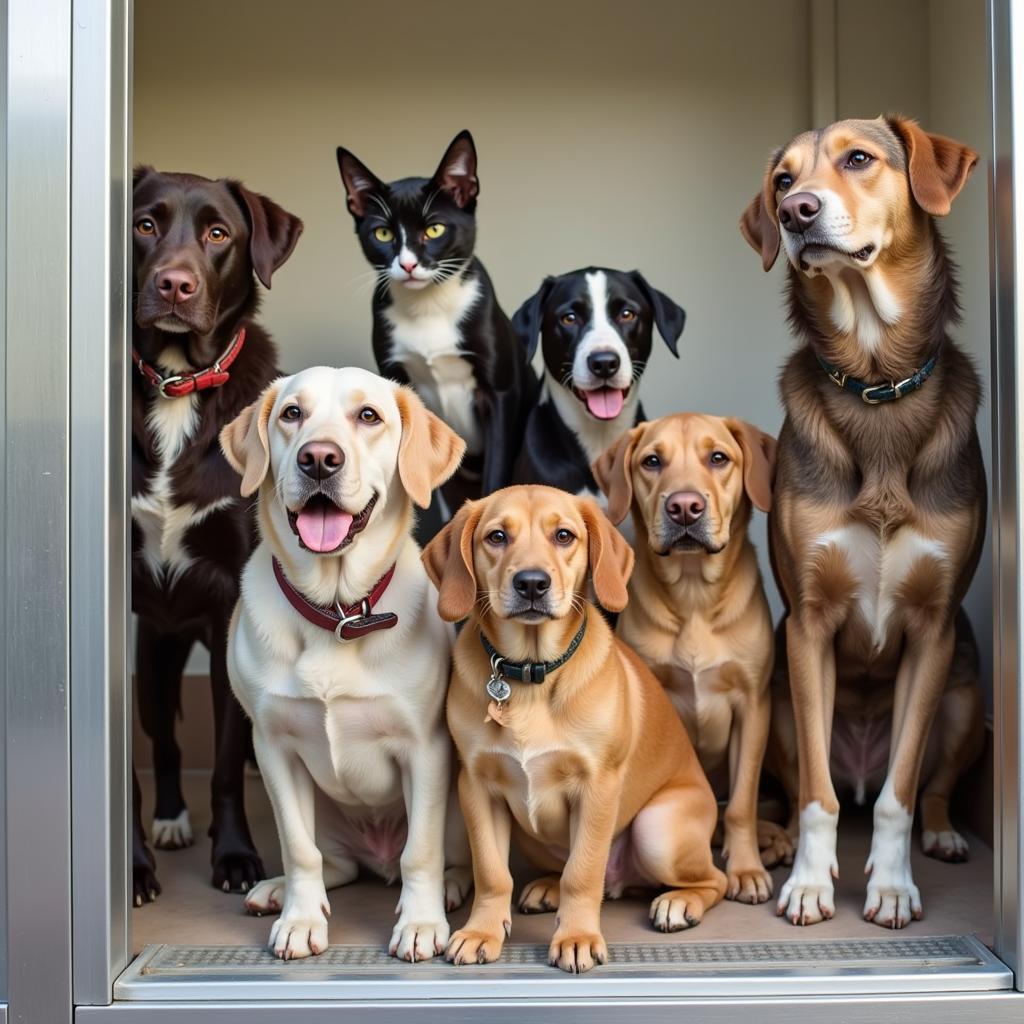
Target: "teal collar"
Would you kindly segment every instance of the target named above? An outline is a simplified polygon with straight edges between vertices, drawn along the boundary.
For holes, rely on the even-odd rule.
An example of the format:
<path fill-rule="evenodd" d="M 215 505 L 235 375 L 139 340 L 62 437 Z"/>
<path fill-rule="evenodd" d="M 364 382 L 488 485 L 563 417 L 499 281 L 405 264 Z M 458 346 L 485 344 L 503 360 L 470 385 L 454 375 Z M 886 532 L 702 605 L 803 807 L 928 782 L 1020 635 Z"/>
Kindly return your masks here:
<path fill-rule="evenodd" d="M 920 389 L 935 369 L 939 353 L 938 347 L 932 356 L 910 376 L 898 382 L 892 381 L 888 383 L 872 385 L 850 376 L 815 353 L 817 360 L 828 376 L 829 380 L 839 388 L 860 397 L 866 404 L 875 405 L 896 400 L 911 392 Z"/>

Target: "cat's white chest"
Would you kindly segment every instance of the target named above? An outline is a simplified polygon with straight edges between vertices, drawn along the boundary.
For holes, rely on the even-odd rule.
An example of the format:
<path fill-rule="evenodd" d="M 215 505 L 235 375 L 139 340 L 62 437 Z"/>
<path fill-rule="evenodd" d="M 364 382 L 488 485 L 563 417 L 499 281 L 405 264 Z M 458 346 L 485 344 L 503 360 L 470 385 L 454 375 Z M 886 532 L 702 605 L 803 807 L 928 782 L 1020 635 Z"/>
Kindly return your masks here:
<path fill-rule="evenodd" d="M 463 355 L 461 323 L 480 297 L 480 283 L 475 277 L 465 280 L 453 279 L 415 293 L 401 291 L 401 286 L 392 289 L 393 304 L 382 313 L 390 329 L 391 350 L 390 358 L 403 366 L 417 392 L 428 407 L 439 416 L 466 441 L 468 453 L 479 453 L 483 447 L 479 423 L 474 410 L 475 382 L 472 367 Z"/>

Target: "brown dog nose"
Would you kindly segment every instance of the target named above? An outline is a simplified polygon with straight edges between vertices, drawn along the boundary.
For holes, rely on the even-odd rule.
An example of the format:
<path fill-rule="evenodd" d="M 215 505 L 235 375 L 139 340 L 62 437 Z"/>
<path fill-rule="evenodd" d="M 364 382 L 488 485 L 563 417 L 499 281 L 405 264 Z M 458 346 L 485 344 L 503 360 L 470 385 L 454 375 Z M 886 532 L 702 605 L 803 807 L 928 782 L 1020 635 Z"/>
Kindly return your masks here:
<path fill-rule="evenodd" d="M 297 462 L 300 469 L 307 476 L 315 480 L 323 480 L 333 475 L 343 466 L 345 459 L 344 453 L 336 443 L 324 441 L 312 441 L 305 444 L 301 447 L 297 455 Z"/>
<path fill-rule="evenodd" d="M 706 505 L 703 497 L 698 492 L 685 491 L 671 494 L 666 502 L 666 512 L 672 521 L 684 527 L 692 525 L 698 521 L 704 513 Z"/>
<path fill-rule="evenodd" d="M 514 589 L 521 596 L 529 600 L 533 601 L 547 593 L 551 585 L 551 579 L 548 573 L 541 570 L 524 570 L 516 573 L 513 578 L 512 583 Z"/>
<path fill-rule="evenodd" d="M 156 284 L 161 296 L 172 304 L 178 304 L 186 301 L 192 297 L 198 289 L 198 282 L 196 276 L 188 270 L 181 268 L 168 268 L 156 272 Z"/>
<path fill-rule="evenodd" d="M 786 230 L 797 233 L 803 233 L 809 228 L 821 211 L 821 200 L 811 192 L 801 192 L 786 197 L 779 206 L 778 213 L 780 222 Z"/>

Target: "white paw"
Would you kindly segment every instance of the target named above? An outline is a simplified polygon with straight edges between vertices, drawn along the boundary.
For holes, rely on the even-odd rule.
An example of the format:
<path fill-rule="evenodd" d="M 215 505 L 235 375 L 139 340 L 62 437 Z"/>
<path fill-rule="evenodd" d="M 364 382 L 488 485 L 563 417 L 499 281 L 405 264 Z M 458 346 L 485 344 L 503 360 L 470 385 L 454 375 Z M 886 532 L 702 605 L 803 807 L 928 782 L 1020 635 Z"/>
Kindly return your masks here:
<path fill-rule="evenodd" d="M 445 909 L 449 912 L 456 910 L 462 905 L 472 888 L 473 882 L 473 876 L 471 867 L 457 866 L 451 866 L 444 871 L 444 891 Z"/>
<path fill-rule="evenodd" d="M 891 784 L 887 781 L 875 804 L 872 848 L 864 871 L 870 875 L 863 913 L 864 918 L 886 928 L 898 929 L 923 916 L 919 891 L 912 878 L 910 855 L 912 816 L 895 798 Z"/>
<path fill-rule="evenodd" d="M 831 919 L 835 915 L 834 878 L 838 876 L 838 864 L 836 858 L 836 832 L 839 815 L 825 811 L 817 801 L 801 810 L 799 843 L 791 875 L 781 889 L 776 907 L 777 915 L 786 917 L 793 925 L 808 925 Z"/>
<path fill-rule="evenodd" d="M 877 879 L 880 873 L 876 870 L 868 883 L 863 915 L 865 919 L 883 927 L 894 929 L 904 928 L 912 920 L 920 919 L 923 914 L 919 891 L 908 874 L 905 878 L 895 880 Z"/>
<path fill-rule="evenodd" d="M 389 953 L 399 959 L 411 962 L 428 960 L 444 952 L 450 935 L 449 928 L 446 920 L 418 922 L 408 919 L 403 914 L 394 928 L 389 945 Z"/>
<path fill-rule="evenodd" d="M 185 848 L 193 845 L 194 839 L 187 808 L 183 809 L 175 819 L 163 819 L 155 818 L 152 823 L 152 840 L 155 848 L 168 850 L 175 850 Z"/>
<path fill-rule="evenodd" d="M 272 927 L 268 944 L 279 959 L 288 960 L 304 958 L 323 952 L 328 946 L 328 918 L 330 907 L 323 886 L 309 883 L 286 887 L 283 912 Z"/>
<path fill-rule="evenodd" d="M 925 855 L 944 861 L 956 863 L 967 861 L 969 857 L 969 844 L 959 833 L 951 829 L 947 831 L 934 832 L 926 830 L 922 832 L 921 840 L 922 850 Z"/>
<path fill-rule="evenodd" d="M 256 916 L 280 913 L 284 901 L 286 882 L 284 876 L 280 876 L 259 882 L 247 895 L 244 904 L 247 912 Z"/>

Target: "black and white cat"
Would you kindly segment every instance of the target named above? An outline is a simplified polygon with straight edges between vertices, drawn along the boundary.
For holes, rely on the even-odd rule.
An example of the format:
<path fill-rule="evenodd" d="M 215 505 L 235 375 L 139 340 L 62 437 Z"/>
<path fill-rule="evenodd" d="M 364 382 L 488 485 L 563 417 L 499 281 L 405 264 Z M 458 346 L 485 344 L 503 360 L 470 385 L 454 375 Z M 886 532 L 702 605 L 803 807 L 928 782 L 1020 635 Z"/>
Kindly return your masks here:
<path fill-rule="evenodd" d="M 413 386 L 425 403 L 467 442 L 467 453 L 460 470 L 442 490 L 445 520 L 467 498 L 476 498 L 509 484 L 528 413 L 540 387 L 522 346 L 497 300 L 490 277 L 474 253 L 476 230 L 475 210 L 479 190 L 476 149 L 469 131 L 463 131 L 451 142 L 433 177 L 383 182 L 349 151 L 339 146 L 336 156 L 362 251 L 378 275 L 373 301 L 373 349 L 380 373 Z"/>

